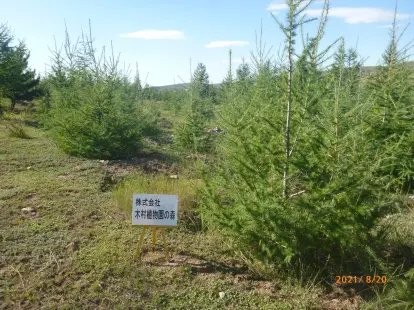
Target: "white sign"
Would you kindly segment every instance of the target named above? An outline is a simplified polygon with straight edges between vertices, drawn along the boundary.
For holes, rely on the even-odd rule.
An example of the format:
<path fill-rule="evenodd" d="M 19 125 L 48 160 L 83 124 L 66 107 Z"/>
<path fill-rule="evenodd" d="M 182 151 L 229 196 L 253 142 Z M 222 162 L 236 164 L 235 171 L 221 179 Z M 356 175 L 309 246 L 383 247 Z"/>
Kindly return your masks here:
<path fill-rule="evenodd" d="M 153 226 L 177 226 L 178 210 L 178 195 L 146 194 L 133 194 L 132 219 L 132 225 Z"/>

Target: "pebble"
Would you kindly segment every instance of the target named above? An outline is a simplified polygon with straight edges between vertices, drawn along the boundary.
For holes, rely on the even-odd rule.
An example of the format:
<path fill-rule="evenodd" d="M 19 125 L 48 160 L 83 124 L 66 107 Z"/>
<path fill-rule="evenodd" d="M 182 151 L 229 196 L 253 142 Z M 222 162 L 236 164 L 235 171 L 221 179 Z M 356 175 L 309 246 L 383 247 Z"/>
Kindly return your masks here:
<path fill-rule="evenodd" d="M 78 247 L 76 242 L 70 242 L 66 247 L 67 249 L 72 250 L 72 251 L 77 250 Z"/>

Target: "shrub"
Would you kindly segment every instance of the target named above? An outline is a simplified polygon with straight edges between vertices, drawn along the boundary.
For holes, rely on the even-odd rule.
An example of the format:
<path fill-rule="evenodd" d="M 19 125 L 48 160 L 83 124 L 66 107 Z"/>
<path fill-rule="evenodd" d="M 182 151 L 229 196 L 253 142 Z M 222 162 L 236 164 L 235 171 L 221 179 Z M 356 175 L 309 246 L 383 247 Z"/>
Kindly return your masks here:
<path fill-rule="evenodd" d="M 151 122 L 142 111 L 138 101 L 137 93 L 133 89 L 135 84 L 131 84 L 126 75 L 118 70 L 118 61 L 113 56 L 106 58 L 104 53 L 98 57 L 93 46 L 91 35 L 82 35 L 82 39 L 78 45 L 72 46 L 66 33 L 65 52 L 64 56 L 60 51 L 56 50 L 53 55 L 52 73 L 48 77 L 48 90 L 44 109 L 48 110 L 47 125 L 51 129 L 58 144 L 65 152 L 83 157 L 107 159 L 133 157 L 142 147 L 142 137 L 147 134 L 153 135 L 156 131 L 156 122 Z"/>
<path fill-rule="evenodd" d="M 11 123 L 5 126 L 7 128 L 9 132 L 9 136 L 12 137 L 24 139 L 28 139 L 32 138 L 30 137 L 22 126 L 16 125 Z"/>

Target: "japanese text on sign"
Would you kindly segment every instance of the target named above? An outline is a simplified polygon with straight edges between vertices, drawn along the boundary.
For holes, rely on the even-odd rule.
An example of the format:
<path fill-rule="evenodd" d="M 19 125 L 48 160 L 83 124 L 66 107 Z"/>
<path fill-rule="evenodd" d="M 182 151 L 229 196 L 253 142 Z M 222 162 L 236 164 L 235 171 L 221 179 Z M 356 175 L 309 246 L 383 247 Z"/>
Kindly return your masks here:
<path fill-rule="evenodd" d="M 176 195 L 143 194 L 133 194 L 132 219 L 132 225 L 153 226 L 177 226 L 178 204 L 178 196 Z"/>

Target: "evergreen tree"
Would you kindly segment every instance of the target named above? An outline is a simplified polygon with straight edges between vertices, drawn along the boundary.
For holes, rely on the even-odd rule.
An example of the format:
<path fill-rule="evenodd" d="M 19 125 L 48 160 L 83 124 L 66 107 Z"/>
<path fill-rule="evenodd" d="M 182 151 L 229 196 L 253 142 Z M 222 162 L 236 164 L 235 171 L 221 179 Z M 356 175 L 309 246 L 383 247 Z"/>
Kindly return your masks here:
<path fill-rule="evenodd" d="M 143 91 L 138 65 L 137 63 L 136 65 L 136 72 L 133 81 L 131 85 L 131 94 L 135 101 L 136 100 L 142 99 Z"/>
<path fill-rule="evenodd" d="M 229 50 L 229 66 L 228 71 L 226 75 L 221 84 L 221 90 L 223 91 L 231 85 L 232 85 L 234 81 L 232 69 L 232 50 Z"/>
<path fill-rule="evenodd" d="M 3 60 L 5 55 L 7 55 L 4 53 L 10 52 L 12 48 L 11 47 L 10 43 L 13 41 L 13 38 L 10 32 L 10 30 L 7 26 L 6 24 L 0 24 L 0 51 L 2 51 L 2 53 L 0 55 L 0 60 Z"/>
<path fill-rule="evenodd" d="M 240 64 L 236 71 L 236 80 L 239 82 L 251 82 L 252 80 L 252 78 L 249 65 L 246 63 L 244 59 L 243 60 L 242 64 Z"/>
<path fill-rule="evenodd" d="M 295 61 L 294 59 L 295 55 L 295 39 L 297 35 L 297 29 L 312 20 L 305 20 L 305 17 L 301 15 L 313 1 L 311 0 L 304 1 L 300 0 L 287 0 L 286 3 L 289 7 L 289 11 L 286 25 L 284 25 L 275 18 L 275 19 L 286 38 L 286 49 L 288 60 L 288 70 L 286 94 L 287 94 L 287 101 L 285 135 L 285 152 L 284 175 L 283 181 L 284 197 L 286 198 L 289 191 L 289 183 L 288 185 L 289 177 L 291 149 L 291 133 L 292 129 L 291 125 L 293 100 L 293 77 Z M 312 46 L 314 45 L 312 41 Z"/>
<path fill-rule="evenodd" d="M 245 63 L 243 58 L 243 61 L 236 70 L 236 77 L 235 90 L 239 95 L 240 97 L 245 96 L 250 99 L 253 88 L 253 78 L 250 70 L 250 66 L 246 63 Z"/>
<path fill-rule="evenodd" d="M 229 53 L 229 61 L 228 63 L 229 65 L 227 73 L 225 77 L 221 83 L 219 89 L 219 97 L 220 103 L 227 102 L 229 98 L 229 93 L 231 93 L 233 89 L 234 79 L 232 71 L 232 51 L 230 48 Z"/>
<path fill-rule="evenodd" d="M 259 52 L 259 56 L 253 59 L 256 66 L 255 79 L 251 97 L 247 100 L 237 97 L 238 92 L 224 104 L 220 116 L 227 132 L 220 147 L 221 157 L 215 168 L 205 171 L 206 187 L 205 191 L 206 207 L 202 210 L 210 225 L 232 238 L 245 257 L 250 255 L 264 261 L 300 269 L 302 264 L 315 270 L 323 269 L 327 271 L 340 268 L 367 268 L 363 264 L 376 244 L 371 233 L 386 212 L 391 212 L 390 197 L 383 193 L 381 180 L 375 177 L 374 169 L 371 165 L 374 160 L 355 108 L 345 114 L 340 113 L 348 106 L 349 97 L 340 96 L 348 82 L 340 75 L 331 76 L 320 68 L 329 55 L 330 48 L 320 51 L 318 46 L 323 34 L 329 7 L 326 0 L 316 36 L 304 42 L 303 52 L 297 56 L 294 50 L 295 30 L 308 21 L 302 13 L 311 2 L 287 0 L 288 9 L 286 26 L 278 23 L 286 37 L 287 64 L 276 67 L 261 55 L 266 53 Z M 345 72 L 346 61 L 339 61 L 338 66 L 339 72 Z M 350 122 L 348 128 L 342 125 Z"/>
<path fill-rule="evenodd" d="M 398 25 L 394 17 L 393 27 L 390 31 L 390 41 L 382 57 L 381 64 L 369 79 L 368 84 L 368 95 L 370 100 L 365 106 L 364 111 L 365 115 L 364 119 L 372 142 L 372 152 L 381 154 L 378 165 L 377 173 L 389 181 L 383 186 L 399 193 L 412 193 L 414 189 L 414 120 L 413 116 L 414 96 L 414 72 L 407 64 L 409 54 L 410 44 L 400 49 L 399 44 L 403 32 L 399 34 L 397 30 Z"/>
<path fill-rule="evenodd" d="M 49 77 L 51 107 L 46 120 L 60 148 L 66 152 L 75 155 L 90 158 L 110 159 L 115 158 L 126 158 L 136 156 L 143 144 L 143 136 L 152 136 L 158 131 L 156 119 L 150 113 L 146 113 L 137 101 L 130 82 L 126 75 L 118 69 L 118 59 L 113 56 L 107 58 L 103 53 L 101 58 L 97 57 L 91 34 L 82 36 L 75 45 L 71 43 L 68 33 L 66 31 L 66 38 L 63 51 L 57 49 L 53 51 L 52 64 L 52 71 Z"/>
<path fill-rule="evenodd" d="M 21 42 L 16 46 L 10 46 L 13 39 L 6 25 L 0 25 L 0 95 L 11 100 L 11 110 L 15 107 L 17 100 L 31 100 L 42 94 L 39 87 L 40 78 L 36 74 L 35 70 L 30 70 L 28 66 L 28 62 L 30 54 L 23 42 Z"/>
<path fill-rule="evenodd" d="M 210 135 L 206 131 L 207 121 L 213 117 L 212 101 L 209 95 L 209 84 L 206 68 L 203 64 L 199 63 L 195 71 L 191 75 L 191 82 L 188 89 L 187 98 L 189 108 L 185 122 L 178 127 L 176 137 L 176 144 L 183 150 L 195 153 L 207 153 L 211 151 L 212 145 L 212 140 Z"/>
<path fill-rule="evenodd" d="M 194 91 L 198 92 L 198 95 L 202 98 L 207 98 L 209 95 L 209 76 L 205 65 L 201 63 L 199 63 L 193 75 L 193 79 L 192 86 L 194 90 Z"/>

